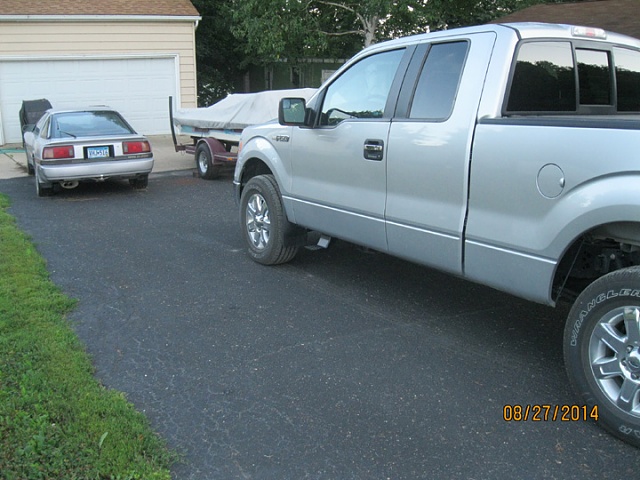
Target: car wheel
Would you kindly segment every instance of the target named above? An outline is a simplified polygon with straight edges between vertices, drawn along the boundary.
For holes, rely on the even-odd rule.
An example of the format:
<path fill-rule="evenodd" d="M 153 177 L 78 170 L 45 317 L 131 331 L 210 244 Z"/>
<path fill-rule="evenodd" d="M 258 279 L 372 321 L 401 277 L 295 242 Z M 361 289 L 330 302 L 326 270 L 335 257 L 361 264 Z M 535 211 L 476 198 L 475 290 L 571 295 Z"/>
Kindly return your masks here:
<path fill-rule="evenodd" d="M 196 164 L 199 176 L 205 179 L 216 179 L 219 175 L 220 165 L 213 165 L 212 155 L 208 146 L 204 143 L 200 143 L 196 149 Z"/>
<path fill-rule="evenodd" d="M 53 195 L 53 185 L 50 183 L 45 183 L 41 182 L 37 169 L 34 170 L 35 178 L 36 192 L 39 197 L 49 196 Z"/>
<path fill-rule="evenodd" d="M 144 189 L 148 187 L 148 175 L 144 175 L 139 177 L 133 178 L 129 180 L 130 185 L 135 189 Z"/>
<path fill-rule="evenodd" d="M 584 413 L 614 435 L 640 448 L 640 267 L 632 267 L 613 272 L 595 281 L 580 295 L 570 311 L 564 334 L 564 348 L 565 364 L 570 381 L 583 403 Z"/>
<path fill-rule="evenodd" d="M 297 228 L 287 220 L 276 181 L 272 175 L 261 175 L 252 178 L 245 187 L 242 193 L 240 204 L 240 219 L 244 237 L 248 247 L 248 253 L 251 258 L 260 264 L 271 265 L 285 263 L 293 259 L 300 247 L 294 242 L 294 234 Z"/>
<path fill-rule="evenodd" d="M 33 159 L 31 157 L 31 162 L 28 154 L 26 154 L 27 160 L 27 167 L 28 175 L 33 175 L 35 174 L 35 170 L 32 161 L 33 163 Z"/>

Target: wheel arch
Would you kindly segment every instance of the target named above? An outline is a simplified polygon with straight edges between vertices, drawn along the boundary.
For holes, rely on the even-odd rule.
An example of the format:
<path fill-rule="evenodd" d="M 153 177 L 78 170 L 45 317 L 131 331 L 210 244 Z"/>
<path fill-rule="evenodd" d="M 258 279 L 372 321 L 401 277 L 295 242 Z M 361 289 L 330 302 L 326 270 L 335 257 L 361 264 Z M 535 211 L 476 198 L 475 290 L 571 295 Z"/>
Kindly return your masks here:
<path fill-rule="evenodd" d="M 240 198 L 242 191 L 248 182 L 255 176 L 266 174 L 273 175 L 281 194 L 286 194 L 290 189 L 291 175 L 279 153 L 269 141 L 263 137 L 254 137 L 241 147 L 234 177 L 237 187 L 237 198 Z"/>
<path fill-rule="evenodd" d="M 636 175 L 620 174 L 609 176 L 602 176 L 572 188 L 556 200 L 555 204 L 543 219 L 541 224 L 546 226 L 541 232 L 539 240 L 547 254 L 547 258 L 553 259 L 556 264 L 549 286 L 550 297 L 554 303 L 563 297 L 572 301 L 591 283 L 602 276 L 613 271 L 640 263 L 640 259 L 637 252 L 640 248 L 640 203 L 636 199 Z M 613 254 L 614 258 L 604 258 Z"/>
<path fill-rule="evenodd" d="M 618 220 L 593 226 L 573 238 L 558 260 L 552 283 L 552 295 L 555 301 L 563 298 L 573 301 L 591 283 L 597 279 L 611 272 L 633 266 L 640 265 L 640 220 L 632 221 Z"/>
<path fill-rule="evenodd" d="M 245 160 L 242 165 L 240 172 L 236 174 L 236 182 L 237 184 L 236 195 L 238 202 L 247 183 L 253 178 L 259 175 L 273 175 L 272 171 L 266 163 L 261 159 L 256 157 L 252 157 Z"/>
<path fill-rule="evenodd" d="M 217 139 L 209 137 L 204 137 L 197 140 L 195 144 L 195 151 L 196 153 L 200 147 L 207 148 L 209 153 L 212 159 L 215 153 L 222 153 L 228 151 L 226 147 L 222 142 Z M 197 160 L 197 153 L 196 154 L 196 162 Z"/>

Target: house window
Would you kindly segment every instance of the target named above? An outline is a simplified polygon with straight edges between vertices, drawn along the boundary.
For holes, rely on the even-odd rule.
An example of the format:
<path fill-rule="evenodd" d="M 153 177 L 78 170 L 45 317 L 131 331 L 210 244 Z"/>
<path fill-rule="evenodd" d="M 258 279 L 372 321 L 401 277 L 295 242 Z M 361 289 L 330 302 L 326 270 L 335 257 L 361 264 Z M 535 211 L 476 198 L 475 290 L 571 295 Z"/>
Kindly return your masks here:
<path fill-rule="evenodd" d="M 273 88 L 274 76 L 273 67 L 265 67 L 264 71 L 265 77 L 265 90 L 272 90 Z"/>
<path fill-rule="evenodd" d="M 304 72 L 301 68 L 296 66 L 290 68 L 290 79 L 291 85 L 295 88 L 300 88 L 305 84 L 304 79 Z"/>
<path fill-rule="evenodd" d="M 321 83 L 324 84 L 326 80 L 327 80 L 334 74 L 336 70 L 334 69 L 322 69 L 321 72 Z"/>

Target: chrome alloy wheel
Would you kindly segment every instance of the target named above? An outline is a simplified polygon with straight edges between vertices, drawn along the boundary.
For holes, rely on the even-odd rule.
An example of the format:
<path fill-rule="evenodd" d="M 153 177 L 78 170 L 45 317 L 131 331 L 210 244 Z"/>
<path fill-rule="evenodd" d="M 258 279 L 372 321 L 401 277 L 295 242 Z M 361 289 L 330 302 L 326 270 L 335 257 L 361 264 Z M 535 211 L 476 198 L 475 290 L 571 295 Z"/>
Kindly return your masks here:
<path fill-rule="evenodd" d="M 204 174 L 208 171 L 209 165 L 209 161 L 208 156 L 204 149 L 200 149 L 198 152 L 198 156 L 197 158 L 199 169 L 202 174 Z"/>
<path fill-rule="evenodd" d="M 600 319 L 590 338 L 588 350 L 592 373 L 595 381 L 603 393 L 614 405 L 625 413 L 640 418 L 640 307 L 620 307 L 610 311 Z"/>
<path fill-rule="evenodd" d="M 257 250 L 263 250 L 268 246 L 271 232 L 271 227 L 269 207 L 264 197 L 258 193 L 253 193 L 247 203 L 245 220 L 247 232 L 253 248 Z"/>

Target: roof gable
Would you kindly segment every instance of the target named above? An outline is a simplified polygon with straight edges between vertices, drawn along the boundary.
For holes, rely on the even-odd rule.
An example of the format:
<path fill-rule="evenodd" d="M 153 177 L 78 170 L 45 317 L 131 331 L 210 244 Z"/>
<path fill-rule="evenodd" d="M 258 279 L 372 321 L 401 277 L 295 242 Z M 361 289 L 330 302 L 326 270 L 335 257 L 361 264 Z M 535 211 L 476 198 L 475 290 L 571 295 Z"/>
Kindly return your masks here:
<path fill-rule="evenodd" d="M 164 16 L 196 17 L 200 16 L 190 0 L 57 0 L 1 0 L 0 5 L 0 16 L 103 16 Z"/>
<path fill-rule="evenodd" d="M 594 0 L 571 3 L 551 4 L 541 4 L 529 7 L 493 21 L 490 23 L 535 22 L 569 24 L 592 27 L 602 28 L 606 30 L 640 38 L 640 0 Z"/>

